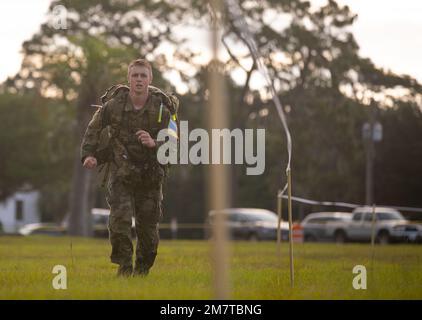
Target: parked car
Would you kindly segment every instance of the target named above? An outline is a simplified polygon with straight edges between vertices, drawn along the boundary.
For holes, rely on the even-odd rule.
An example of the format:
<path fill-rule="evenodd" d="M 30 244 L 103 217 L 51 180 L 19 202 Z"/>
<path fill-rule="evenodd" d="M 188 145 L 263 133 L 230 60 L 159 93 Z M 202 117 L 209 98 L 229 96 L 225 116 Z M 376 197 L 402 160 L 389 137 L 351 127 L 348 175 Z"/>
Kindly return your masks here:
<path fill-rule="evenodd" d="M 228 228 L 230 238 L 234 240 L 251 240 L 255 241 L 264 240 L 277 240 L 277 232 L 278 216 L 273 212 L 265 209 L 247 208 L 229 208 L 221 211 L 226 217 L 227 228 Z M 280 225 L 281 231 L 281 240 L 288 240 L 288 236 L 289 232 L 288 223 L 281 221 Z M 210 229 L 212 226 L 216 211 L 210 211 L 206 224 L 208 227 L 208 236 L 211 234 Z"/>
<path fill-rule="evenodd" d="M 333 236 L 333 230 L 330 222 L 346 221 L 351 219 L 352 215 L 350 212 L 318 212 L 316 213 L 312 213 L 306 216 L 304 220 L 300 223 L 303 229 L 304 239 L 305 242 L 328 241 L 332 241 Z"/>
<path fill-rule="evenodd" d="M 374 232 L 376 243 L 385 244 L 392 242 L 420 242 L 422 239 L 422 227 L 420 224 L 412 223 L 404 218 L 399 211 L 391 208 L 379 207 L 375 207 L 375 214 Z M 365 242 L 371 241 L 373 217 L 372 216 L 372 207 L 359 207 L 353 210 L 353 215 L 351 220 L 347 221 L 335 222 L 332 224 L 333 230 L 333 237 L 337 243 L 343 243 L 348 241 Z"/>
<path fill-rule="evenodd" d="M 65 227 L 54 223 L 35 223 L 33 224 L 28 224 L 19 229 L 19 234 L 24 236 L 33 235 L 40 235 L 59 236 L 63 236 L 67 234 L 67 231 Z"/>
<path fill-rule="evenodd" d="M 19 229 L 19 234 L 26 236 L 31 235 L 44 235 L 59 236 L 63 236 L 67 235 L 68 219 L 65 219 L 62 224 L 48 223 L 42 223 L 28 224 Z M 103 237 L 107 238 L 109 236 L 108 227 L 108 222 L 110 211 L 109 209 L 94 208 L 92 209 L 93 233 L 94 237 Z M 135 222 L 133 217 L 132 220 L 132 236 L 135 237 L 135 228 L 134 230 Z"/>

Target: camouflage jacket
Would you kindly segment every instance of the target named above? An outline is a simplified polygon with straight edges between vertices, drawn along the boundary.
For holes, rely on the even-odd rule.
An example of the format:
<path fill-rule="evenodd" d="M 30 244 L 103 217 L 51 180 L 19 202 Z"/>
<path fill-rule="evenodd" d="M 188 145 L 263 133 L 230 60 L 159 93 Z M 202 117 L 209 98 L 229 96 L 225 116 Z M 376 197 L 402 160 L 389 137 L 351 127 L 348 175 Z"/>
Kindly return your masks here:
<path fill-rule="evenodd" d="M 171 116 L 168 108 L 162 105 L 163 101 L 162 96 L 153 90 L 149 90 L 149 94 L 146 103 L 142 109 L 136 110 L 131 101 L 128 90 L 124 88 L 124 90 L 120 90 L 97 111 L 89 123 L 82 141 L 81 150 L 81 162 L 88 156 L 95 156 L 99 164 L 106 163 L 111 163 L 111 176 L 120 176 L 148 187 L 152 182 L 156 187 L 161 182 L 160 177 L 164 175 L 165 168 L 158 163 L 156 153 L 162 142 L 156 141 L 159 130 L 167 128 Z M 142 145 L 137 139 L 136 132 L 141 129 L 147 131 L 156 142 L 156 146 L 152 149 Z M 104 157 L 101 150 L 107 150 Z"/>

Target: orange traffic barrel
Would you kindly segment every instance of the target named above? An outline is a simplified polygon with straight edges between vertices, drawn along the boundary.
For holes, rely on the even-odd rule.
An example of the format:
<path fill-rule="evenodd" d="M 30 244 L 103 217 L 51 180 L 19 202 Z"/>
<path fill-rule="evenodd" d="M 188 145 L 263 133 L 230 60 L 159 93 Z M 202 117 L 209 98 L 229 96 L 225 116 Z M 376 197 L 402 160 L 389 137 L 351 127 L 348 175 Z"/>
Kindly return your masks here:
<path fill-rule="evenodd" d="M 292 236 L 293 242 L 299 243 L 303 243 L 304 241 L 304 237 L 303 226 L 299 223 L 294 223 L 292 226 Z"/>

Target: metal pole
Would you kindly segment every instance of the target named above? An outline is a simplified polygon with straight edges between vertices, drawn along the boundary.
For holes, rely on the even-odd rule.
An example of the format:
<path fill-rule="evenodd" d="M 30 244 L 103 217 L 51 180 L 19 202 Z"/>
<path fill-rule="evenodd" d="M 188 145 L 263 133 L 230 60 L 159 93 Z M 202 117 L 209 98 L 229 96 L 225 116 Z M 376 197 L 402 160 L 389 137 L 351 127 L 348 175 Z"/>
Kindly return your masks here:
<path fill-rule="evenodd" d="M 291 170 L 289 169 L 287 170 L 288 182 L 288 208 L 289 228 L 289 244 L 290 264 L 290 274 L 291 286 L 293 289 L 294 285 L 294 273 L 293 252 L 293 245 L 292 224 L 292 212 L 291 191 Z"/>
<path fill-rule="evenodd" d="M 371 243 L 373 249 L 375 242 L 375 216 L 376 218 L 375 211 L 375 204 L 373 204 L 372 207 L 372 218 L 371 235 Z"/>
<path fill-rule="evenodd" d="M 371 239 L 371 247 L 372 251 L 371 264 L 371 270 L 373 270 L 373 266 L 375 251 L 375 220 L 376 215 L 375 204 L 373 204 L 372 207 L 372 222 Z"/>
<path fill-rule="evenodd" d="M 282 211 L 282 203 L 281 190 L 278 190 L 277 197 L 277 212 L 278 216 L 277 233 L 277 252 L 280 258 L 281 256 L 281 229 Z"/>
<path fill-rule="evenodd" d="M 225 216 L 220 210 L 228 207 L 229 201 L 230 172 L 226 166 L 222 164 L 221 153 L 222 147 L 221 145 L 220 154 L 220 164 L 209 164 L 209 184 L 210 196 L 209 200 L 210 206 L 216 212 L 213 227 L 213 239 L 212 243 L 214 279 L 215 298 L 220 300 L 229 298 L 228 273 L 228 246 Z M 209 65 L 208 79 L 210 92 L 207 119 L 210 134 L 213 129 L 224 128 L 228 127 L 226 96 L 224 78 L 221 72 L 221 68 L 222 64 L 219 60 L 218 56 L 219 42 L 219 28 L 217 19 L 222 10 L 222 4 L 221 0 L 211 0 L 211 4 L 215 14 L 212 25 L 212 31 L 211 42 L 213 58 Z"/>
<path fill-rule="evenodd" d="M 374 150 L 375 152 L 374 145 L 374 136 L 375 108 L 375 104 L 372 99 L 370 106 L 370 126 L 369 135 L 366 144 L 366 202 L 367 205 L 371 205 L 373 202 L 373 172 Z"/>

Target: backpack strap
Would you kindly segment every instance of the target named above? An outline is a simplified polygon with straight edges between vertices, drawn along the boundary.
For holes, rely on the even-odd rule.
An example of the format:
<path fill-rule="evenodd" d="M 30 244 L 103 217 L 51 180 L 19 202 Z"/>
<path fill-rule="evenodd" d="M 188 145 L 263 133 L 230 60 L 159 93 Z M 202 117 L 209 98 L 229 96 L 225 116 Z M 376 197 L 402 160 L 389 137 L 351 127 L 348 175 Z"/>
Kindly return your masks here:
<path fill-rule="evenodd" d="M 127 97 L 128 95 L 126 94 L 124 99 L 125 99 L 120 111 L 120 116 L 118 120 L 118 124 L 117 131 L 112 133 L 114 134 L 109 137 L 109 144 L 111 144 L 113 139 L 117 139 L 118 135 L 119 137 L 120 129 L 123 119 L 123 115 L 127 102 Z M 102 165 L 98 172 L 100 173 L 103 169 L 105 166 L 105 171 L 101 185 L 102 188 L 104 188 L 108 179 L 109 174 L 110 170 L 110 162 L 107 162 Z M 112 86 L 114 87 L 109 88 L 106 92 L 101 98 L 102 102 L 104 103 L 106 102 L 117 95 L 117 91 L 118 89 L 112 93 L 112 97 L 104 102 L 103 97 L 107 96 L 108 92 L 113 88 L 117 86 Z M 104 119 L 105 115 L 105 112 L 102 113 L 102 118 L 101 123 L 103 130 L 105 127 L 105 123 Z"/>
<path fill-rule="evenodd" d="M 150 85 L 149 89 L 153 95 L 154 94 L 160 96 L 161 100 L 163 103 L 169 110 L 173 118 L 175 117 L 177 118 L 178 107 L 179 103 L 177 97 L 176 97 L 172 94 L 165 93 L 165 92 L 158 88 Z M 161 110 L 161 105 L 160 108 Z"/>

